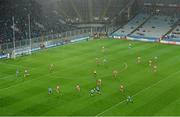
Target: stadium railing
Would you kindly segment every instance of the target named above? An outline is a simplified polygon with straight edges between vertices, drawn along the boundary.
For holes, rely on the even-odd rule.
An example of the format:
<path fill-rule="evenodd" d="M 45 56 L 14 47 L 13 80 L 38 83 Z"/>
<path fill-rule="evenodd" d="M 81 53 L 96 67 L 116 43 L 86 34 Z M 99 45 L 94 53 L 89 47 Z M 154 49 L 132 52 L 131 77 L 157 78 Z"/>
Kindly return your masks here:
<path fill-rule="evenodd" d="M 63 33 L 53 34 L 43 36 L 35 38 L 32 38 L 30 43 L 30 39 L 26 39 L 17 41 L 15 41 L 15 49 L 14 51 L 14 46 L 13 42 L 8 43 L 0 44 L 0 50 L 4 50 L 5 52 L 5 54 L 4 55 L 0 55 L 0 58 L 8 58 L 8 54 L 9 55 L 12 57 L 13 53 L 15 56 L 19 56 L 31 54 L 31 52 L 37 51 L 43 48 L 43 47 L 48 48 L 63 45 L 69 43 L 77 42 L 78 41 L 85 40 L 89 38 L 93 35 L 94 32 L 102 32 L 106 30 L 102 29 L 92 28 L 87 28 L 85 29 L 81 29 L 64 32 Z"/>

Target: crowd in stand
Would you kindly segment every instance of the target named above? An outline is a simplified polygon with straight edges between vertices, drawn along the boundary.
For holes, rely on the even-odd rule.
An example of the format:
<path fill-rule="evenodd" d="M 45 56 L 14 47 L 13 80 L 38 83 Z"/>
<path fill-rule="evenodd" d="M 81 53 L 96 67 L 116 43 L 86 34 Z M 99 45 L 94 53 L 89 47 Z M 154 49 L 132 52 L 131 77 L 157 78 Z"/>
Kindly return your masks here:
<path fill-rule="evenodd" d="M 59 22 L 57 21 L 60 19 L 52 19 L 51 17 L 43 15 L 42 11 L 41 6 L 39 3 L 34 0 L 1 0 L 0 3 L 0 44 L 10 42 L 12 42 L 13 38 L 13 29 L 15 32 L 15 36 L 16 40 L 28 39 L 29 37 L 29 22 L 28 15 L 30 15 L 30 21 L 31 33 L 30 33 L 32 38 L 34 37 L 38 37 L 38 36 L 50 34 L 55 33 L 59 33 L 68 30 L 70 30 L 72 27 L 68 25 L 62 24 Z M 14 27 L 13 25 L 13 21 L 12 19 L 14 16 Z M 49 20 L 54 20 L 50 22 Z"/>
<path fill-rule="evenodd" d="M 0 44 L 5 43 L 12 42 L 13 40 L 13 29 L 15 32 L 15 38 L 16 40 L 29 39 L 29 22 L 28 15 L 30 15 L 30 25 L 31 29 L 30 34 L 32 38 L 46 35 L 55 34 L 72 30 L 78 28 L 73 24 L 86 23 L 97 23 L 109 23 L 120 11 L 123 7 L 124 5 L 128 3 L 129 0 L 103 0 L 99 1 L 95 0 L 88 1 L 90 0 L 78 0 L 74 1 L 70 0 L 46 0 L 48 1 L 42 0 L 0 0 Z M 12 19 L 14 16 L 14 27 Z"/>

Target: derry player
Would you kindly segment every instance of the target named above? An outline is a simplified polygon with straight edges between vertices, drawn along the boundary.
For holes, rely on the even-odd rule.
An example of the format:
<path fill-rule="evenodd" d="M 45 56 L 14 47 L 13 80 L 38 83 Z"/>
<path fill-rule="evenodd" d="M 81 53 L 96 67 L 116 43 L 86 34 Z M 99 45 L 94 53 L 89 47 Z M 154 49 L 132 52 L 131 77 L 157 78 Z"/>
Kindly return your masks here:
<path fill-rule="evenodd" d="M 113 77 L 116 78 L 118 73 L 117 70 L 113 70 Z"/>
<path fill-rule="evenodd" d="M 103 45 L 102 50 L 103 54 L 105 51 L 105 47 Z"/>
<path fill-rule="evenodd" d="M 141 62 L 141 57 L 139 55 L 137 58 L 137 63 L 140 64 Z"/>
<path fill-rule="evenodd" d="M 59 95 L 60 91 L 60 86 L 58 84 L 56 87 L 56 91 Z"/>
<path fill-rule="evenodd" d="M 154 62 L 156 65 L 158 61 L 158 57 L 156 55 L 154 58 Z"/>
<path fill-rule="evenodd" d="M 52 72 L 54 71 L 54 64 L 50 64 L 49 67 L 49 71 Z"/>
<path fill-rule="evenodd" d="M 100 65 L 100 61 L 99 58 L 96 58 L 96 63 L 98 67 Z"/>
<path fill-rule="evenodd" d="M 95 69 L 93 73 L 96 78 L 97 75 L 97 71 Z"/>
<path fill-rule="evenodd" d="M 149 60 L 149 66 L 152 66 L 152 60 Z"/>
<path fill-rule="evenodd" d="M 159 58 L 156 56 L 153 58 L 156 60 Z"/>
<path fill-rule="evenodd" d="M 132 48 L 132 44 L 130 42 L 129 44 L 129 48 Z"/>
<path fill-rule="evenodd" d="M 30 75 L 27 68 L 24 70 L 24 77 L 26 77 Z"/>
<path fill-rule="evenodd" d="M 155 64 L 153 67 L 153 71 L 156 72 L 157 72 L 157 66 Z"/>
<path fill-rule="evenodd" d="M 120 92 L 122 92 L 123 94 L 124 90 L 124 86 L 122 85 L 120 85 L 120 90 L 119 88 Z"/>
<path fill-rule="evenodd" d="M 77 84 L 76 87 L 76 91 L 79 93 L 81 89 L 80 90 L 80 85 Z"/>
<path fill-rule="evenodd" d="M 102 82 L 101 78 L 100 80 L 99 78 L 96 82 L 97 87 L 98 86 L 101 86 Z"/>

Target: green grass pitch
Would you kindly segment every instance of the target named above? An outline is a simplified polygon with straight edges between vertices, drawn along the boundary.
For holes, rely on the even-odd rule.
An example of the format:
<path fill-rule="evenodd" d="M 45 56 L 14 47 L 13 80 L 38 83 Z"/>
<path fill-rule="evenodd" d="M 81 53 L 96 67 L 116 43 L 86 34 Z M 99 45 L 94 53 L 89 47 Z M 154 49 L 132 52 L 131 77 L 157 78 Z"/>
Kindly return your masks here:
<path fill-rule="evenodd" d="M 180 46 L 165 45 L 154 43 L 147 43 L 134 41 L 116 40 L 110 40 L 95 40 L 65 45 L 60 47 L 42 50 L 31 55 L 32 56 L 19 57 L 14 60 L 0 60 L 0 115 L 71 115 L 90 116 L 133 115 L 163 115 L 180 115 Z M 96 86 L 96 79 L 102 79 L 102 88 L 101 95 L 89 96 L 89 90 Z M 156 56 L 158 57 L 157 64 L 157 71 L 155 74 L 148 65 L 148 61 Z M 56 85 L 60 85 L 62 92 L 61 96 L 54 91 L 52 95 L 48 95 L 48 88 L 51 87 L 54 89 Z M 101 60 L 105 57 L 108 62 L 104 65 L 97 66 L 95 60 L 98 56 Z M 134 103 L 127 104 L 125 100 L 126 99 L 124 95 L 129 95 L 133 96 Z M 119 70 L 117 79 L 113 79 L 112 74 L 113 69 Z M 29 69 L 30 76 L 23 78 L 23 72 L 25 68 Z M 54 72 L 49 73 L 48 66 L 52 63 L 55 65 Z M 77 84 L 81 85 L 81 90 L 80 94 L 76 94 L 75 85 Z M 119 87 L 122 83 L 126 89 L 125 94 L 123 94 L 119 91 Z M 141 55 L 142 60 L 141 64 L 137 64 L 136 58 Z M 97 69 L 97 77 L 93 77 L 93 70 Z M 16 69 L 18 68 L 20 72 L 19 77 L 16 77 Z M 105 54 L 101 50 L 103 45 L 105 48 Z M 132 48 L 128 48 L 129 43 L 132 43 Z"/>

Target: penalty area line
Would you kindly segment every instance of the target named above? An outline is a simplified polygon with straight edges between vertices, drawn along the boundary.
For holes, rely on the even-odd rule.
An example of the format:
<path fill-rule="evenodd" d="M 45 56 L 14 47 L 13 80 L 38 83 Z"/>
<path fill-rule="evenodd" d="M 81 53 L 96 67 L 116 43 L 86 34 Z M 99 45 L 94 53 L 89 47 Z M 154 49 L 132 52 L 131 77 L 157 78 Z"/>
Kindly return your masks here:
<path fill-rule="evenodd" d="M 160 80 L 154 84 L 148 87 L 141 90 L 135 94 L 134 93 L 133 97 L 136 96 L 142 92 L 143 92 L 155 86 L 165 80 L 166 80 L 171 77 L 179 73 L 180 73 L 180 71 L 178 71 L 174 73 L 170 75 L 169 75 L 165 78 Z M 99 116 L 112 109 L 113 108 L 114 108 L 126 101 L 127 100 L 122 100 L 124 101 L 121 101 L 118 103 L 106 109 L 100 113 L 96 115 L 95 116 L 95 117 Z"/>

